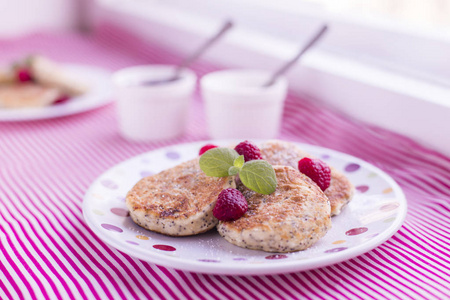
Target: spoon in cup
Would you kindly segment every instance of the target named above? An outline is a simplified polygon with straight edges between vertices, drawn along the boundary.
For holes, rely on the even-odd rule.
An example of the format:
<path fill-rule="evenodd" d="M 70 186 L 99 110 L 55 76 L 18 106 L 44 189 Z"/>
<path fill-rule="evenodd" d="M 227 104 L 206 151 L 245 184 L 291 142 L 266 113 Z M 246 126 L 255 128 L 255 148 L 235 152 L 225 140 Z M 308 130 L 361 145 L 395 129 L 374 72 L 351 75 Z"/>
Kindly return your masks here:
<path fill-rule="evenodd" d="M 282 65 L 282 67 L 277 70 L 263 86 L 264 87 L 268 87 L 275 83 L 279 76 L 283 74 L 288 70 L 300 59 L 302 55 L 310 49 L 323 35 L 327 30 L 329 26 L 325 25 L 324 24 L 321 28 L 308 42 L 298 53 L 296 56 L 286 63 Z"/>
<path fill-rule="evenodd" d="M 230 21 L 226 21 L 219 31 L 213 36 L 208 39 L 204 44 L 193 53 L 176 66 L 173 73 L 170 77 L 161 79 L 150 80 L 142 82 L 141 85 L 158 85 L 168 83 L 175 81 L 179 79 L 183 70 L 189 66 L 199 57 L 211 46 L 223 36 L 227 31 L 233 27 L 233 23 Z"/>

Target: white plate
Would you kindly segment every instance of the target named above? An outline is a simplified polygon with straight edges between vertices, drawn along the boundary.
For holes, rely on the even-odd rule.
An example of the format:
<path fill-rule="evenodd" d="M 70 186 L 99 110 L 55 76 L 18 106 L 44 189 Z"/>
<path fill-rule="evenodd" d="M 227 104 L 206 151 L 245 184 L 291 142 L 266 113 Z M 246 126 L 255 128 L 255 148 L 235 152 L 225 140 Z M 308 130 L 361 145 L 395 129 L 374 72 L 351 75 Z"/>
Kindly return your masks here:
<path fill-rule="evenodd" d="M 322 159 L 344 173 L 357 188 L 354 198 L 340 215 L 332 218 L 332 229 L 312 247 L 304 251 L 284 254 L 277 254 L 240 248 L 229 243 L 214 230 L 204 234 L 190 237 L 169 237 L 143 229 L 135 224 L 128 215 L 124 200 L 128 190 L 141 178 L 173 166 L 196 156 L 201 146 L 210 142 L 198 142 L 172 146 L 143 154 L 121 163 L 102 174 L 91 186 L 84 197 L 83 211 L 86 222 L 90 227 L 103 241 L 125 253 L 143 260 L 167 267 L 196 272 L 219 274 L 237 274 L 242 275 L 271 274 L 298 271 L 321 267 L 347 260 L 369 251 L 387 240 L 402 226 L 407 210 L 406 200 L 401 189 L 390 176 L 372 165 L 357 158 L 331 150 L 304 144 L 298 144 L 302 149 Z M 230 141 L 212 142 L 221 145 L 230 145 Z"/>
<path fill-rule="evenodd" d="M 96 67 L 84 65 L 66 64 L 63 66 L 72 77 L 79 78 L 89 87 L 89 91 L 82 96 L 74 97 L 63 103 L 39 108 L 7 109 L 0 109 L 0 121 L 24 121 L 31 120 L 46 119 L 70 115 L 83 112 L 97 108 L 111 102 L 112 88 L 112 84 L 110 80 L 111 74 L 109 71 Z"/>

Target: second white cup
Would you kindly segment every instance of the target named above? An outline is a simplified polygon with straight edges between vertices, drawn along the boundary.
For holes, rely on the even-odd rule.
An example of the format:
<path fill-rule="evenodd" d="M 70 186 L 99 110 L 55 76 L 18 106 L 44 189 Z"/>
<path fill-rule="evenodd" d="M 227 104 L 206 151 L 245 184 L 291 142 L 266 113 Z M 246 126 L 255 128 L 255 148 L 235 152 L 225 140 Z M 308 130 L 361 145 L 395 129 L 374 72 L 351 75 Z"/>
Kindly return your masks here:
<path fill-rule="evenodd" d="M 201 79 L 201 90 L 204 101 L 210 136 L 215 139 L 231 139 L 258 138 L 265 139 L 276 138 L 279 132 L 285 98 L 287 90 L 287 80 L 283 77 L 279 78 L 274 84 L 268 87 L 263 87 L 263 85 L 269 78 L 271 74 L 269 72 L 260 70 L 226 70 L 208 74 Z"/>

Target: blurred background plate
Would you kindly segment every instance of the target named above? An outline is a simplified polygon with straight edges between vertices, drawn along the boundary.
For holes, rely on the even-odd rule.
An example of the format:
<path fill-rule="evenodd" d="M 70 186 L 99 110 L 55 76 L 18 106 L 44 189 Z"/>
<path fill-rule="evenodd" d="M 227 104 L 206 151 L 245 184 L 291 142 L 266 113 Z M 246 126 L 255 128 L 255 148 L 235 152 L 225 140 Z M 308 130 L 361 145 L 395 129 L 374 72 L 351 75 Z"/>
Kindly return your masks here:
<path fill-rule="evenodd" d="M 104 69 L 87 65 L 69 64 L 64 64 L 63 66 L 67 73 L 76 78 L 80 78 L 80 81 L 85 82 L 89 87 L 89 91 L 82 96 L 74 97 L 63 103 L 44 107 L 36 108 L 6 109 L 0 109 L 0 121 L 22 121 L 46 119 L 65 116 L 79 113 L 91 110 L 107 104 L 112 101 L 112 94 L 111 73 Z"/>

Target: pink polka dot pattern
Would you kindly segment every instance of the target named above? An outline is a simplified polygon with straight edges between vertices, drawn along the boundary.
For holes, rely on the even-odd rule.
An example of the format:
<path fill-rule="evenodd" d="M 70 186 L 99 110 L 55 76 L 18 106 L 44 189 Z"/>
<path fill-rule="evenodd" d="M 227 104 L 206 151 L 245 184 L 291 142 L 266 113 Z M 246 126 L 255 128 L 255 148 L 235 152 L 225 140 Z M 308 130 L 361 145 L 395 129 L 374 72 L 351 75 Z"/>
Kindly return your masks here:
<path fill-rule="evenodd" d="M 144 178 L 145 177 L 146 177 L 150 176 L 154 174 L 154 172 L 148 171 L 141 171 L 140 174 L 140 176 Z"/>
<path fill-rule="evenodd" d="M 367 230 L 368 232 L 368 228 L 366 227 L 358 227 L 360 228 L 355 228 L 351 229 L 344 233 L 347 235 L 350 236 L 358 235 L 366 232 Z"/>
<path fill-rule="evenodd" d="M 376 233 L 372 234 L 366 237 L 366 239 L 370 239 L 375 237 L 379 235 L 379 233 Z"/>
<path fill-rule="evenodd" d="M 220 262 L 219 260 L 209 259 L 200 259 L 197 261 L 206 262 L 214 263 L 218 263 Z"/>
<path fill-rule="evenodd" d="M 347 247 L 340 247 L 331 249 L 325 251 L 325 253 L 334 253 L 342 251 L 348 249 Z"/>
<path fill-rule="evenodd" d="M 180 158 L 180 154 L 179 153 L 174 151 L 171 151 L 166 153 L 166 157 L 170 159 L 175 160 Z"/>
<path fill-rule="evenodd" d="M 380 210 L 385 212 L 393 210 L 399 207 L 399 204 L 397 203 L 390 203 L 392 204 L 388 204 L 381 207 Z"/>
<path fill-rule="evenodd" d="M 109 189 L 117 189 L 118 187 L 118 186 L 115 182 L 111 180 L 105 179 L 106 180 L 102 180 L 101 183 L 103 186 Z"/>
<path fill-rule="evenodd" d="M 110 210 L 113 214 L 123 217 L 128 217 L 129 215 L 129 211 L 125 209 L 121 208 L 111 208 L 111 210 Z"/>
<path fill-rule="evenodd" d="M 153 248 L 164 251 L 176 251 L 176 248 L 172 246 L 159 244 L 157 245 L 153 245 Z"/>
<path fill-rule="evenodd" d="M 102 226 L 102 227 L 107 230 L 122 233 L 123 231 L 122 229 L 116 226 L 109 224 L 104 223 L 100 225 Z"/>
<path fill-rule="evenodd" d="M 361 186 L 357 186 L 355 189 L 359 191 L 360 193 L 364 193 L 368 191 L 369 190 L 369 186 L 365 185 L 359 185 Z"/>
<path fill-rule="evenodd" d="M 349 164 L 345 167 L 345 171 L 348 172 L 354 172 L 358 170 L 359 168 L 360 170 L 360 165 L 355 163 L 351 163 Z"/>
<path fill-rule="evenodd" d="M 273 260 L 280 259 L 284 259 L 288 257 L 287 255 L 283 255 L 278 254 L 274 255 L 270 255 L 265 257 L 265 259 Z"/>

